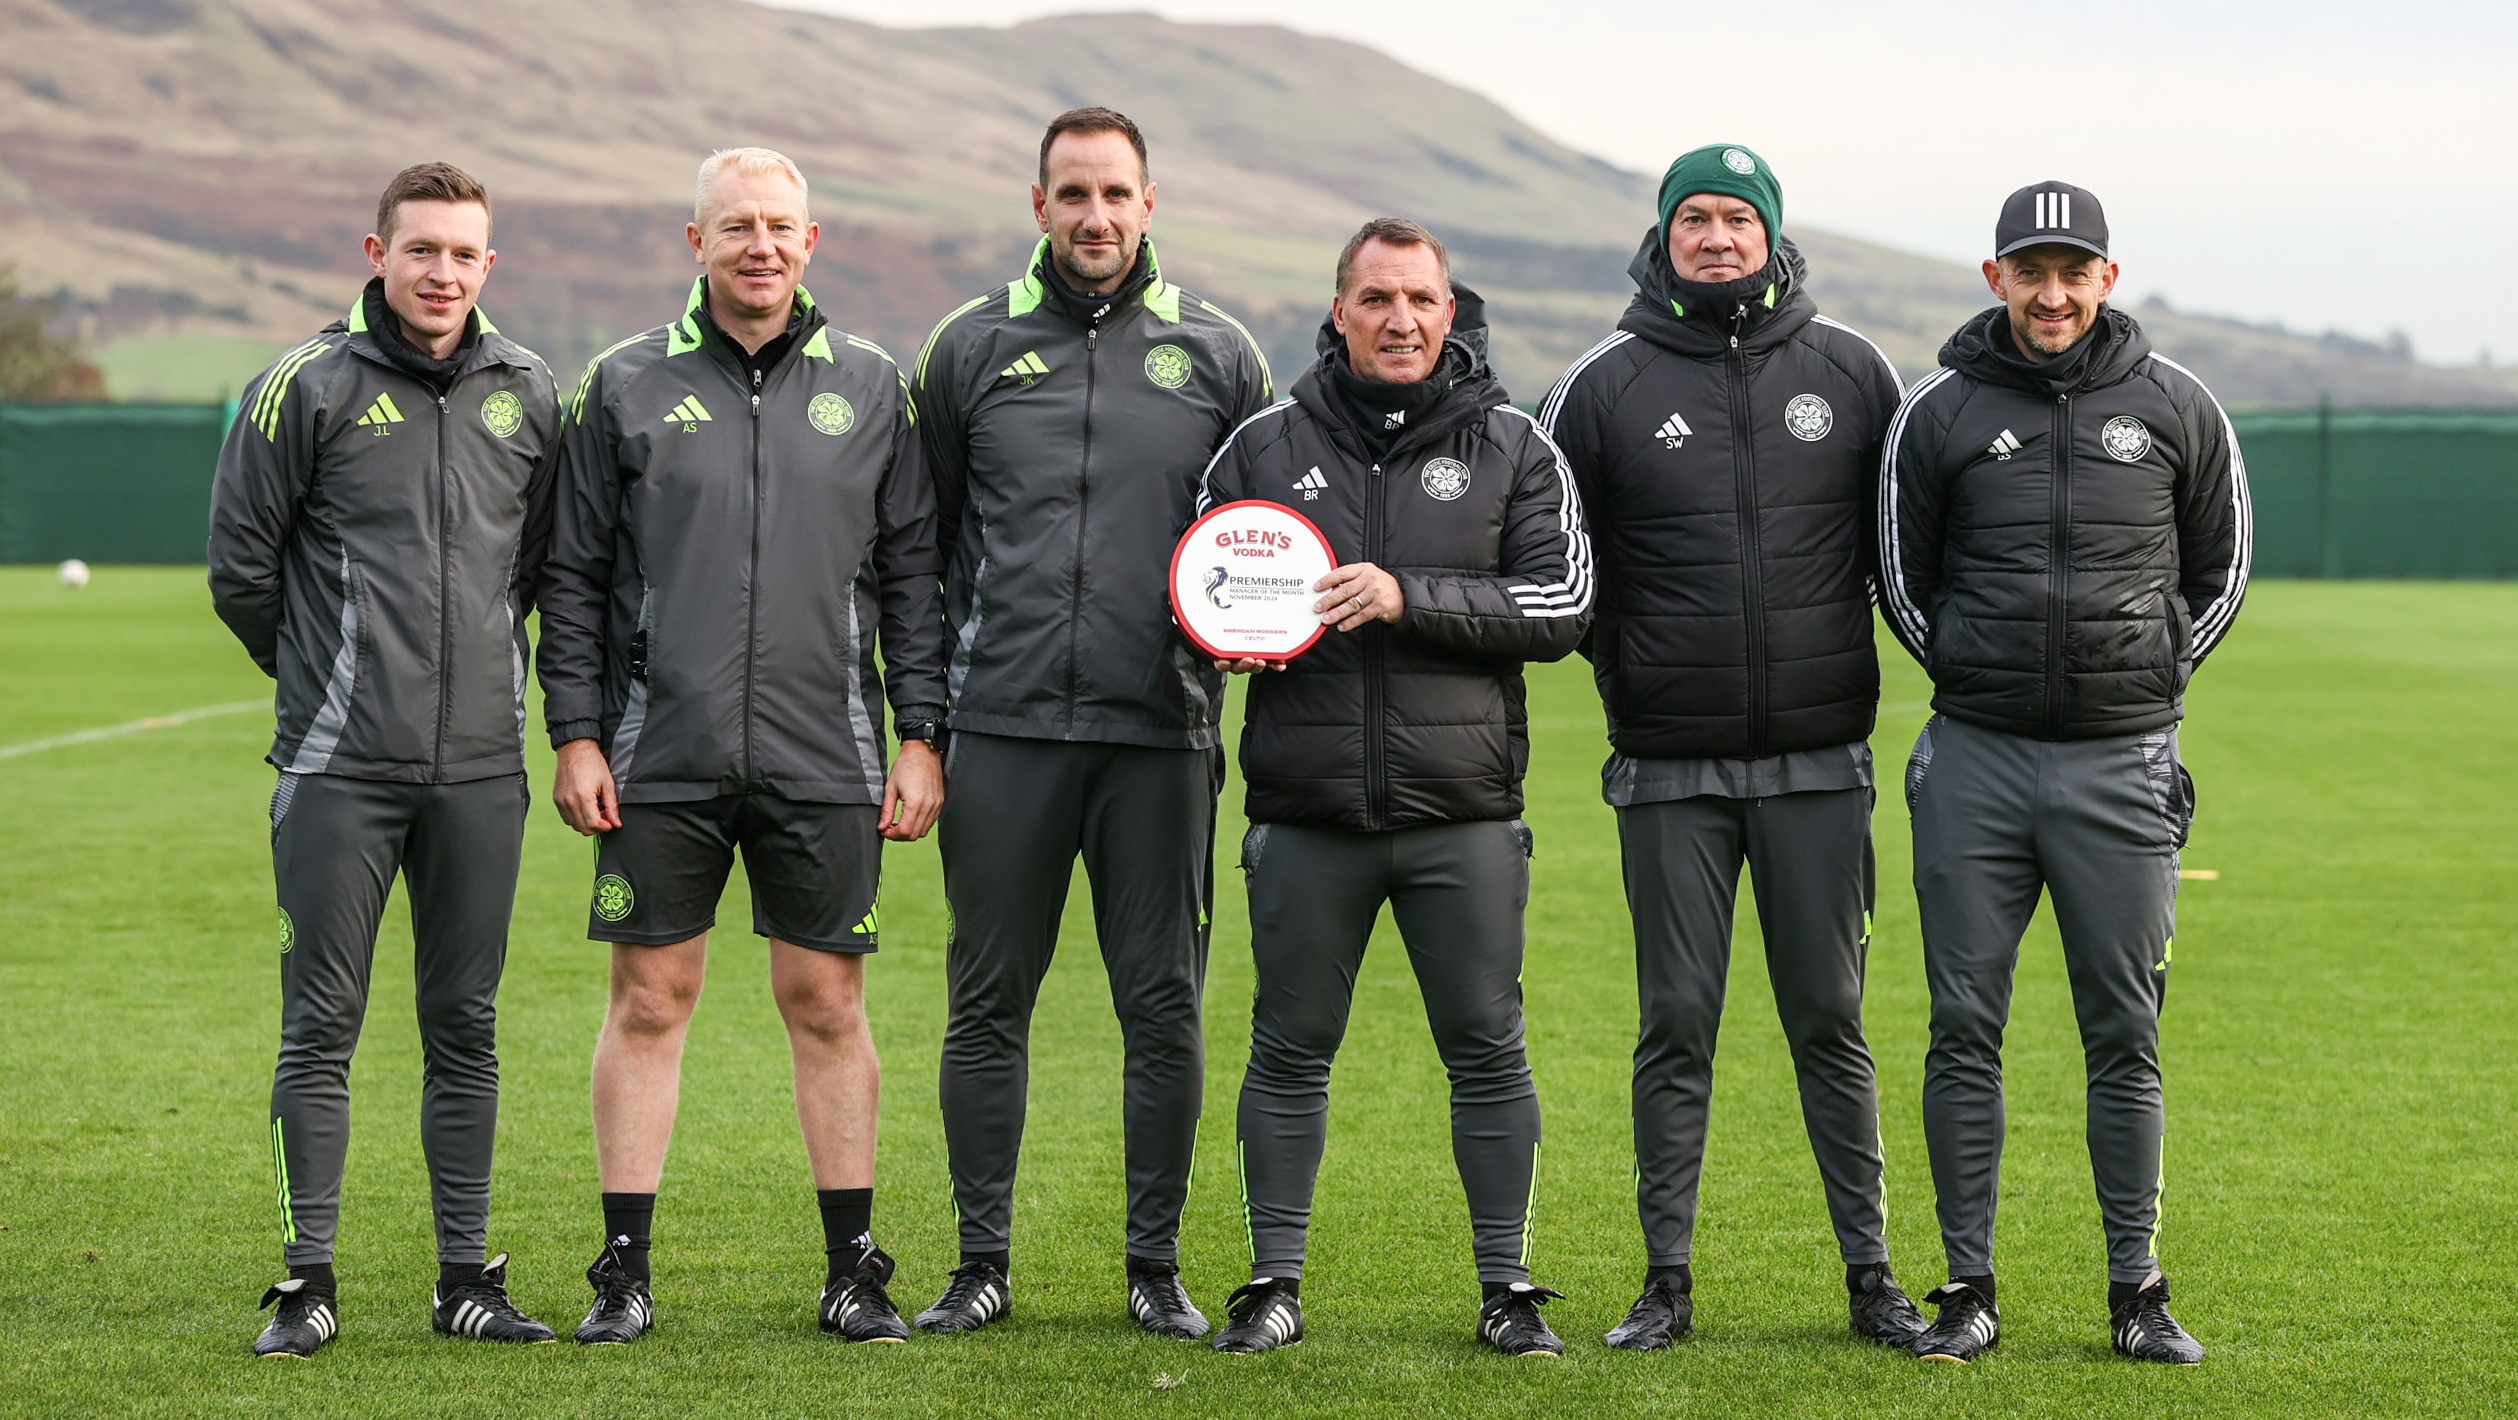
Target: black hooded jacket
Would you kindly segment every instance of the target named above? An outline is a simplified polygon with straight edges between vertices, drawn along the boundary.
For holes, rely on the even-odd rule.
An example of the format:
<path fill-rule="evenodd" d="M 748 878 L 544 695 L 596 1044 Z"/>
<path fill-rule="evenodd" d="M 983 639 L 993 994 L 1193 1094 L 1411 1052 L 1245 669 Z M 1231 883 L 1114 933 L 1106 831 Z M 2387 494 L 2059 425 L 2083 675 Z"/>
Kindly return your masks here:
<path fill-rule="evenodd" d="M 1894 368 L 1868 339 L 1816 312 L 1797 250 L 1784 240 L 1765 272 L 1718 288 L 1679 280 L 1657 229 L 1648 232 L 1629 270 L 1638 290 L 1614 333 L 1573 364 L 1542 404 L 1539 419 L 1572 465 L 1599 557 L 1600 606 L 1586 644 L 1617 751 L 1634 757 L 1751 759 L 1862 742 L 1873 727 L 1879 683 L 1870 609 L 1870 533 L 1878 457 L 1900 395 Z"/>
<path fill-rule="evenodd" d="M 1569 469 L 1536 423 L 1512 405 L 1487 366 L 1482 301 L 1457 285 L 1458 315 L 1436 374 L 1443 396 L 1409 416 L 1387 443 L 1358 425 L 1356 400 L 1337 388 L 1334 363 L 1347 359 L 1342 338 L 1324 324 L 1320 360 L 1297 383 L 1291 397 L 1248 419 L 1217 452 L 1200 491 L 1200 510 L 1249 498 L 1282 503 L 1318 525 L 1340 563 L 1373 562 L 1396 577 L 1406 606 L 1399 620 L 1326 635 L 1286 669 L 1253 677 L 1240 752 L 1250 820 L 1376 830 L 1446 822 L 1509 819 L 1519 814 L 1528 755 L 1522 662 L 1558 660 L 1575 648 L 1591 601 L 1590 554 Z"/>
<path fill-rule="evenodd" d="M 1898 413 L 1881 471 L 1879 540 L 1884 608 L 1893 631 L 1933 678 L 1935 710 L 1980 727 L 2053 740 L 2140 733 L 2176 723 L 2190 674 L 2228 630 L 2245 595 L 2253 521 L 2242 456 L 2226 414 L 2192 372 L 2155 353 L 2135 319 L 2110 307 L 2074 351 L 2041 366 L 2017 355 L 2004 307 L 1991 308 L 1962 327 L 1940 351 L 1941 369 L 1917 384 Z"/>

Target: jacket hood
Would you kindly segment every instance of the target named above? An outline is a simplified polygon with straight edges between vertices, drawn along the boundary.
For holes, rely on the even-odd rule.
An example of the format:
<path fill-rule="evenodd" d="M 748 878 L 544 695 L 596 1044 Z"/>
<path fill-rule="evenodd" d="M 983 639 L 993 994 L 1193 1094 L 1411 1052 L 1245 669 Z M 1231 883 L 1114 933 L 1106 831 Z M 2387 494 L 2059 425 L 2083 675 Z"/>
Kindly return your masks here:
<path fill-rule="evenodd" d="M 1407 436 L 1392 444 L 1392 452 L 1448 434 L 1491 408 L 1508 403 L 1510 398 L 1492 370 L 1488 356 L 1490 334 L 1483 298 L 1468 285 L 1455 281 L 1456 316 L 1431 381 L 1443 383 L 1443 393 Z M 1332 387 L 1335 365 L 1346 360 L 1346 346 L 1331 314 L 1324 318 L 1316 338 L 1317 360 L 1296 382 L 1289 396 L 1345 441 L 1362 445 L 1365 437 L 1355 426 L 1345 402 Z"/>
<path fill-rule="evenodd" d="M 1968 320 L 1939 350 L 1938 364 L 1984 382 L 2049 396 L 2106 388 L 2125 380 L 2151 353 L 2152 345 L 2134 318 L 2111 305 L 2103 306 L 2090 333 L 2069 352 L 2040 366 L 2020 358 L 2011 334 L 2006 306 L 1997 305 Z"/>
<path fill-rule="evenodd" d="M 1660 228 L 1648 229 L 1627 271 L 1638 292 L 1618 322 L 1619 328 L 1680 354 L 1703 359 L 1727 351 L 1736 335 L 1743 352 L 1755 355 L 1780 344 L 1816 316 L 1816 305 L 1806 292 L 1807 260 L 1788 234 L 1780 238 L 1764 270 L 1734 282 L 1709 284 L 1682 280 L 1672 266 Z"/>

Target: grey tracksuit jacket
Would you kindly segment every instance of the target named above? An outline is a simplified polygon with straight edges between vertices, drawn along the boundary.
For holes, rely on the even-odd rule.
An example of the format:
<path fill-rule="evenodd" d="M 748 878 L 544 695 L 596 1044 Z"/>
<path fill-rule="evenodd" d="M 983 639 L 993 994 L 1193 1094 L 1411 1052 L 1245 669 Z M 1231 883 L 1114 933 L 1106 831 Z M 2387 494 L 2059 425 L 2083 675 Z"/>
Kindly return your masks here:
<path fill-rule="evenodd" d="M 950 722 L 954 729 L 1009 736 L 1200 749 L 1216 744 L 1221 678 L 1174 630 L 1167 595 L 1168 554 L 1192 517 L 1195 492 L 1208 456 L 1234 427 L 1271 400 L 1267 363 L 1245 330 L 1217 307 L 1164 280 L 1150 241 L 1131 280 L 1094 311 L 1075 312 L 1041 270 L 1050 257 L 1045 239 L 1022 279 L 968 302 L 937 326 L 917 364 L 916 391 L 935 481 L 952 629 Z"/>
<path fill-rule="evenodd" d="M 887 765 L 879 697 L 886 691 L 900 720 L 940 718 L 944 693 L 933 501 L 905 379 L 883 350 L 830 327 L 808 293 L 798 291 L 794 341 L 755 387 L 741 351 L 708 320 L 703 277 L 680 318 L 615 346 L 589 365 L 570 404 L 543 605 L 545 634 L 539 667 L 554 744 L 592 736 L 604 745 L 624 803 L 684 801 L 753 790 L 813 802 L 879 803 Z M 876 666 L 877 629 L 889 683 Z"/>
<path fill-rule="evenodd" d="M 436 784 L 522 773 L 525 622 L 548 529 L 550 471 L 560 423 L 557 388 L 541 359 L 497 332 L 485 316 L 444 397 L 384 355 L 362 299 L 350 313 L 286 355 L 248 388 L 216 466 L 209 544 L 213 606 L 263 670 L 277 679 L 277 731 L 268 759 L 282 770 Z"/>

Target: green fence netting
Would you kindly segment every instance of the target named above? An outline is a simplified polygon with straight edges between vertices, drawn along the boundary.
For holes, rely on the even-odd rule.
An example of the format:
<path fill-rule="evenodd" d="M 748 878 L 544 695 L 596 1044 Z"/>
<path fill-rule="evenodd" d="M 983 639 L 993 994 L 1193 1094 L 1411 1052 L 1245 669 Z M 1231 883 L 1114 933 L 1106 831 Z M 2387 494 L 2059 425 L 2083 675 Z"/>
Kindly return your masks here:
<path fill-rule="evenodd" d="M 2332 410 L 2241 414 L 2233 417 L 2248 463 L 2256 510 L 2255 575 L 2263 577 L 2390 578 L 2518 578 L 2518 412 Z M 197 563 L 202 559 L 212 467 L 230 412 L 218 405 L 0 405 L 0 562 Z"/>

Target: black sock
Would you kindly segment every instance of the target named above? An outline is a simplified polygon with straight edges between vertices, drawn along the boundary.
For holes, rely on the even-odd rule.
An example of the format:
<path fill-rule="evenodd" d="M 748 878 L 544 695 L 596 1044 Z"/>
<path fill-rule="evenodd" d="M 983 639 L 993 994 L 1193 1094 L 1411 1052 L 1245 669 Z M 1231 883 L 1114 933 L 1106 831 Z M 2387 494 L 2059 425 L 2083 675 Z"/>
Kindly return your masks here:
<path fill-rule="evenodd" d="M 437 1289 L 437 1294 L 441 1299 L 451 1295 L 457 1287 L 479 1279 L 484 1273 L 484 1266 L 480 1263 L 453 1263 L 441 1261 Z"/>
<path fill-rule="evenodd" d="M 1176 1261 L 1151 1258 L 1129 1252 L 1126 1258 L 1126 1269 L 1131 1276 L 1141 1275 L 1164 1276 L 1177 1274 L 1179 1270 Z"/>
<path fill-rule="evenodd" d="M 288 1271 L 290 1279 L 303 1281 L 307 1284 L 301 1291 L 308 1293 L 337 1297 L 337 1282 L 333 1263 L 327 1262 L 289 1266 Z"/>
<path fill-rule="evenodd" d="M 1988 1305 L 1994 1305 L 1996 1301 L 1996 1281 L 1991 1274 L 1979 1276 L 1953 1276 L 1950 1280 L 1953 1285 L 1963 1285 L 1973 1288 L 1982 1296 Z"/>
<path fill-rule="evenodd" d="M 2111 1280 L 2109 1287 L 2109 1305 L 2111 1312 L 2121 1308 L 2130 1302 L 2144 1290 L 2148 1283 L 2125 1283 Z"/>
<path fill-rule="evenodd" d="M 1510 1291 L 1514 1284 L 1510 1282 L 1481 1279 L 1482 1301 L 1490 1301 L 1496 1297 Z"/>
<path fill-rule="evenodd" d="M 1849 1264 L 1846 1269 L 1846 1283 L 1849 1293 L 1859 1296 L 1873 1290 L 1872 1280 L 1875 1276 L 1880 1284 L 1892 1284 L 1895 1279 L 1889 1264 L 1885 1261 L 1861 1264 Z"/>
<path fill-rule="evenodd" d="M 1653 1266 L 1648 1268 L 1646 1283 L 1647 1287 L 1657 1282 L 1668 1281 L 1682 1294 L 1692 1293 L 1692 1268 L 1690 1264 L 1683 1263 L 1666 1266 Z"/>
<path fill-rule="evenodd" d="M 1281 1290 L 1288 1296 L 1299 1300 L 1302 1280 L 1298 1277 L 1277 1277 L 1270 1280 L 1272 1285 Z"/>
<path fill-rule="evenodd" d="M 990 1252 L 974 1252 L 966 1250 L 960 1254 L 960 1265 L 964 1267 L 983 1263 L 995 1267 L 1001 1275 L 1010 1275 L 1010 1249 Z"/>
<path fill-rule="evenodd" d="M 854 1189 L 822 1189 L 818 1191 L 819 1207 L 825 1234 L 829 1281 L 837 1281 L 856 1272 L 871 1251 L 870 1222 L 874 1190 L 870 1187 Z"/>
<path fill-rule="evenodd" d="M 627 1274 L 642 1282 L 651 1281 L 650 1258 L 652 1223 L 657 1197 L 656 1193 L 623 1193 L 605 1192 L 601 1196 L 607 1242 L 614 1243 L 616 1255 Z"/>

